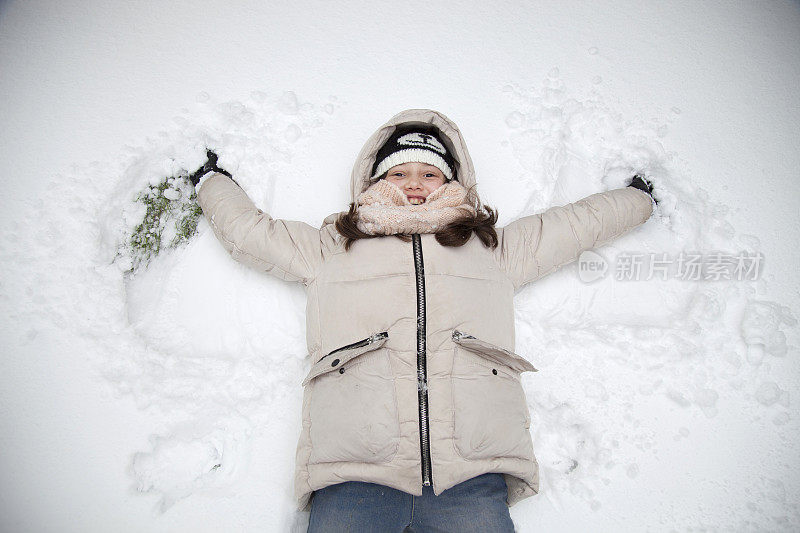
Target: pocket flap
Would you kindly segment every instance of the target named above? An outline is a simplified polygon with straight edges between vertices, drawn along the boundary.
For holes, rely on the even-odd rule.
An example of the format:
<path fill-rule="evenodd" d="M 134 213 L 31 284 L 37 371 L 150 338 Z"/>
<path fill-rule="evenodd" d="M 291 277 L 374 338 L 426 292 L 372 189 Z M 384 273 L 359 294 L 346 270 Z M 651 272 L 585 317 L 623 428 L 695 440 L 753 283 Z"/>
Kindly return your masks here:
<path fill-rule="evenodd" d="M 493 362 L 509 367 L 518 372 L 530 371 L 537 372 L 538 370 L 526 359 L 514 353 L 457 330 L 453 330 L 452 337 L 454 341 L 461 346 Z"/>
<path fill-rule="evenodd" d="M 312 366 L 308 374 L 302 383 L 303 386 L 307 385 L 311 380 L 325 373 L 341 368 L 344 364 L 365 353 L 380 348 L 388 340 L 388 332 L 381 332 L 367 338 L 334 350 L 323 357 Z"/>

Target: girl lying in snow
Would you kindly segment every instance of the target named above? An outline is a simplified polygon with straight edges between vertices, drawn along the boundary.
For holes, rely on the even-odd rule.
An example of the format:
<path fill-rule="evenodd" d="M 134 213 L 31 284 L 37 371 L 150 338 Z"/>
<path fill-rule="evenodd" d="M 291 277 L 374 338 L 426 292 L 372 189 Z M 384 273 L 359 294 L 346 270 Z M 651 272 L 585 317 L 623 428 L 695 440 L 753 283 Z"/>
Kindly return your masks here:
<path fill-rule="evenodd" d="M 257 208 L 210 152 L 207 164 L 190 177 L 198 189 L 198 202 L 222 245 L 236 259 L 284 279 L 303 283 L 307 289 L 307 344 L 312 366 L 304 381 L 303 426 L 297 450 L 295 490 L 300 508 L 311 509 L 309 531 L 514 531 L 507 507 L 538 492 L 538 470 L 530 433 L 530 417 L 519 373 L 537 370 L 515 351 L 513 295 L 517 289 L 576 259 L 582 251 L 602 245 L 645 222 L 652 215 L 652 186 L 636 175 L 628 187 L 594 194 L 580 201 L 520 219 L 496 229 L 497 214 L 478 199 L 473 165 L 460 131 L 450 119 L 433 110 L 406 110 L 392 118 L 369 138 L 357 159 L 351 177 L 352 201 L 349 212 L 329 215 L 319 229 L 302 222 L 276 220 Z"/>

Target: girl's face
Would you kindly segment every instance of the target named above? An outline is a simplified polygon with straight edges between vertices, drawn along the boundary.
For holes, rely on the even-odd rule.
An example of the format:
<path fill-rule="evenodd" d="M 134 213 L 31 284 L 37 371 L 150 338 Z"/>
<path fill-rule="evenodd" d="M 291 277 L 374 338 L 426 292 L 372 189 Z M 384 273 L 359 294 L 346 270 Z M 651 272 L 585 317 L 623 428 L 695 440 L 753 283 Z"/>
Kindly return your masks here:
<path fill-rule="evenodd" d="M 390 168 L 387 173 L 386 179 L 399 187 L 406 195 L 410 203 L 414 205 L 418 205 L 424 203 L 428 195 L 443 185 L 445 181 L 443 173 L 436 167 L 425 163 L 413 162 L 409 162 Z"/>

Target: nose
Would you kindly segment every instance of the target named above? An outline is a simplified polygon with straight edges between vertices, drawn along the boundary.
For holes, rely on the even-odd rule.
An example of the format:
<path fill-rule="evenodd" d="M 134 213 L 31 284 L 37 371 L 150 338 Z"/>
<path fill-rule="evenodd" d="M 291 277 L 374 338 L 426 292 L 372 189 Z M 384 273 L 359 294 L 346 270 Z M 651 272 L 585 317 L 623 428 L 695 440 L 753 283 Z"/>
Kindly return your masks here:
<path fill-rule="evenodd" d="M 408 189 L 421 189 L 421 181 L 416 174 L 411 174 L 406 181 L 405 186 Z"/>

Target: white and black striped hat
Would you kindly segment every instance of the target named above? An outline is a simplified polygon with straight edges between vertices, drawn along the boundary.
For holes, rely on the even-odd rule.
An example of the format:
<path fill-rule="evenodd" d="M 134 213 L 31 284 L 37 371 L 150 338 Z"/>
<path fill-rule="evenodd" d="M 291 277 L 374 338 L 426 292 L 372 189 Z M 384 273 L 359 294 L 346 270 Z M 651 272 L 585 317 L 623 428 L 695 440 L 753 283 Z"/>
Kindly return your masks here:
<path fill-rule="evenodd" d="M 394 166 L 409 162 L 418 162 L 430 164 L 440 169 L 448 182 L 456 178 L 454 157 L 449 153 L 441 139 L 438 129 L 433 127 L 418 126 L 414 127 L 398 128 L 387 140 L 377 153 L 375 162 L 373 166 L 371 180 L 376 179 Z"/>

